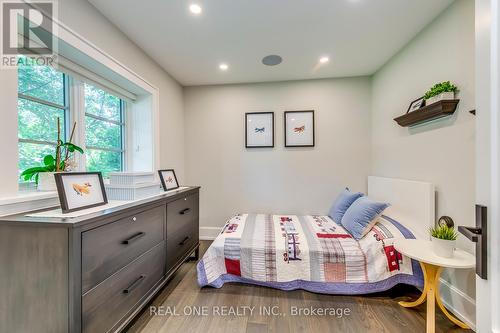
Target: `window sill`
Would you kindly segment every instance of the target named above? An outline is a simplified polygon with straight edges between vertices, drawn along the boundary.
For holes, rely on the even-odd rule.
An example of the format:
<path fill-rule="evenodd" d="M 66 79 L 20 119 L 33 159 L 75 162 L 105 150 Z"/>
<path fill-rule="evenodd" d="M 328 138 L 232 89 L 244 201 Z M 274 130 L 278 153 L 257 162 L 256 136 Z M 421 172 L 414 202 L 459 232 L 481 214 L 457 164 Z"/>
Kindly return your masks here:
<path fill-rule="evenodd" d="M 4 198 L 0 198 L 0 206 L 21 203 L 29 201 L 45 200 L 46 199 L 59 197 L 56 191 L 48 191 L 44 192 L 34 191 L 20 191 L 16 196 Z"/>
<path fill-rule="evenodd" d="M 3 216 L 21 213 L 34 210 L 47 208 L 59 205 L 59 201 L 57 192 L 53 191 L 42 192 L 34 191 L 20 191 L 17 195 L 12 197 L 0 198 L 0 216 Z"/>

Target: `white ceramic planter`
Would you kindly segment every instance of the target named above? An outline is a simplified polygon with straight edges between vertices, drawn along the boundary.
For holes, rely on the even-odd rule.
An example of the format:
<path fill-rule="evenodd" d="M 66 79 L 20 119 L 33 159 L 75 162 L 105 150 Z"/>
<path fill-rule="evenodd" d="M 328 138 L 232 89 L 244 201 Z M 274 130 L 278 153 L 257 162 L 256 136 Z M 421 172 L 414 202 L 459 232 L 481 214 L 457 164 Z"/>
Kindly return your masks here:
<path fill-rule="evenodd" d="M 434 253 L 439 256 L 447 258 L 451 258 L 453 257 L 456 244 L 456 241 L 439 239 L 434 237 L 432 237 L 432 245 Z"/>
<path fill-rule="evenodd" d="M 455 96 L 454 92 L 445 92 L 438 95 L 434 96 L 426 100 L 426 105 L 430 105 L 442 100 L 452 100 L 456 97 Z"/>
<path fill-rule="evenodd" d="M 52 172 L 42 172 L 44 173 L 39 173 L 39 177 L 37 189 L 39 191 L 57 191 L 57 188 L 55 180 L 54 173 Z"/>

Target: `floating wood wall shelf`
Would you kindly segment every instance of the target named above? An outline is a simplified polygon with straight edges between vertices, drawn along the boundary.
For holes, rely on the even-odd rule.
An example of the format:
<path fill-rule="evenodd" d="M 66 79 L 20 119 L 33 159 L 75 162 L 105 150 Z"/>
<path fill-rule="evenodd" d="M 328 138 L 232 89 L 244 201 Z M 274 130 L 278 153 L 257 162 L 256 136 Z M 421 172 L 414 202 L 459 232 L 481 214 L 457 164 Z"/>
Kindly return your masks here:
<path fill-rule="evenodd" d="M 451 115 L 454 113 L 460 100 L 458 98 L 453 100 L 442 100 L 427 106 L 425 106 L 417 110 L 398 117 L 393 119 L 402 127 L 407 127 L 426 122 L 443 117 Z"/>

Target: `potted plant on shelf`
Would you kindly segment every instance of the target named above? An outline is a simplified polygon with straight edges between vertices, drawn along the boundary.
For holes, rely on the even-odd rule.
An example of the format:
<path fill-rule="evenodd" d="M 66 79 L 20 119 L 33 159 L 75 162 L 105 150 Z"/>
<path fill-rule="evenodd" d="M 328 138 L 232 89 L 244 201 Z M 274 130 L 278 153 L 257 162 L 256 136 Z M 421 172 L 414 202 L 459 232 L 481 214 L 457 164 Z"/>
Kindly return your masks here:
<path fill-rule="evenodd" d="M 27 181 L 34 180 L 37 185 L 37 189 L 40 191 L 55 191 L 57 190 L 54 177 L 54 173 L 57 172 L 70 171 L 74 167 L 72 161 L 72 156 L 75 152 L 84 153 L 83 149 L 72 143 L 76 125 L 74 122 L 69 141 L 64 143 L 61 139 L 60 119 L 57 117 L 57 142 L 56 144 L 55 155 L 46 155 L 43 159 L 43 165 L 29 168 L 23 171 L 20 176 L 23 180 Z"/>
<path fill-rule="evenodd" d="M 457 86 L 456 86 L 448 81 L 444 81 L 446 82 L 437 83 L 425 93 L 424 98 L 426 102 L 426 105 L 430 105 L 439 101 L 444 100 L 451 100 L 455 99 L 455 94 L 458 90 Z"/>
<path fill-rule="evenodd" d="M 456 243 L 456 239 L 458 235 L 454 228 L 446 225 L 440 225 L 430 229 L 430 231 L 432 238 L 432 244 L 434 252 L 438 255 L 442 257 L 449 258 L 453 257 L 453 255 Z"/>

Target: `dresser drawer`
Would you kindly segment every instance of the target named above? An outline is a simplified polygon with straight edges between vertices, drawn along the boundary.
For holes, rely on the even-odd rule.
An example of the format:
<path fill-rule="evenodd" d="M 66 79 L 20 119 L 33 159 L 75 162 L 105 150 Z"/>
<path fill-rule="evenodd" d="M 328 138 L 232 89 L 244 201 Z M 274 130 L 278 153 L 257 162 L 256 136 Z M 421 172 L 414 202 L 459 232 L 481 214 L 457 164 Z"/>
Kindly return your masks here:
<path fill-rule="evenodd" d="M 139 303 L 149 292 L 161 280 L 165 273 L 165 243 L 162 242 L 121 270 L 106 280 L 96 288 L 84 295 L 82 299 L 82 328 L 83 332 L 107 332 L 116 326 L 120 321 L 137 307 Z"/>
<path fill-rule="evenodd" d="M 167 271 L 175 267 L 175 266 L 182 258 L 186 256 L 191 249 L 198 243 L 198 233 L 194 234 L 192 227 L 186 225 L 186 228 L 182 229 L 173 237 L 168 238 L 167 243 Z"/>
<path fill-rule="evenodd" d="M 190 195 L 174 201 L 167 204 L 167 240 L 171 237 L 175 237 L 176 234 L 186 227 L 186 225 L 192 225 L 194 220 L 198 218 L 198 195 Z"/>
<path fill-rule="evenodd" d="M 164 240 L 165 210 L 164 206 L 159 206 L 128 217 L 82 233 L 82 294 L 93 288 L 117 271 L 159 243 Z"/>
<path fill-rule="evenodd" d="M 198 221 L 199 217 L 198 206 L 198 195 L 194 194 L 180 199 L 167 204 L 167 271 L 174 267 L 180 260 L 188 254 L 187 252 L 193 248 L 199 241 L 199 225 Z"/>

